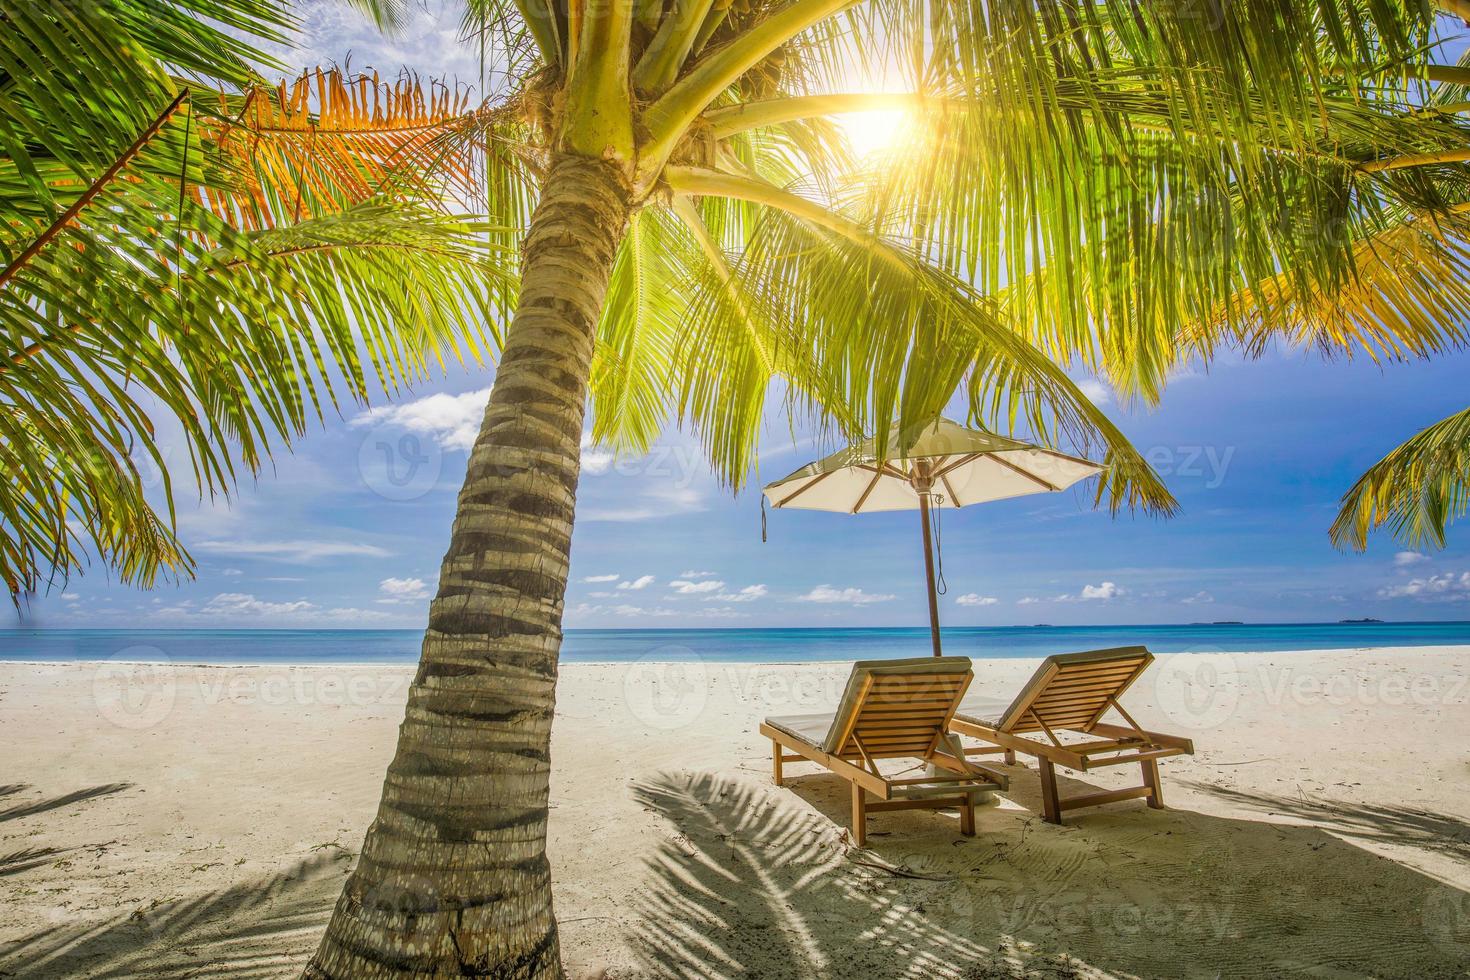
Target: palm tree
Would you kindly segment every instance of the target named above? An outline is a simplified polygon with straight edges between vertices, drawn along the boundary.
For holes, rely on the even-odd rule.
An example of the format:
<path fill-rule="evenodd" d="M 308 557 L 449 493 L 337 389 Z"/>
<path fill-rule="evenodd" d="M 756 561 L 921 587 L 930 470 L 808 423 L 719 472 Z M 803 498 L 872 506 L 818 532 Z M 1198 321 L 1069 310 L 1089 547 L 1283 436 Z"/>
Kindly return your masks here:
<path fill-rule="evenodd" d="M 455 187 L 454 169 L 441 167 L 435 189 L 390 180 L 405 155 L 417 155 L 445 123 L 463 116 L 467 96 L 404 78 L 392 83 L 320 72 L 271 88 L 251 65 L 263 59 L 250 44 L 284 38 L 295 26 L 279 6 L 259 0 L 120 0 L 79 4 L 0 1 L 0 332 L 7 355 L 0 364 L 0 576 L 14 598 L 79 568 L 94 553 L 130 582 L 150 585 L 160 573 L 188 573 L 193 563 L 174 533 L 170 468 L 191 468 L 202 492 L 229 491 L 239 466 L 251 472 L 328 406 L 420 378 L 443 357 L 481 358 L 488 312 L 514 285 L 495 279 L 485 233 L 419 201 Z M 169 443 L 188 453 L 188 461 L 165 459 Z M 146 470 L 164 481 L 154 494 Z"/>
<path fill-rule="evenodd" d="M 1468 197 L 1458 162 L 1470 159 L 1460 105 L 1423 106 L 1426 79 L 1460 80 L 1455 70 L 1425 66 L 1432 16 L 1420 5 L 1339 0 L 1224 0 L 1195 4 L 1018 0 L 1014 3 L 927 3 L 920 0 L 640 0 L 610 3 L 472 2 L 466 26 L 515 84 L 435 144 L 444 159 L 484 158 L 484 211 L 520 250 L 520 293 L 473 453 L 380 809 L 307 975 L 345 977 L 424 975 L 555 976 L 561 971 L 545 849 L 550 733 L 586 399 L 590 390 L 596 439 L 636 452 L 672 417 L 699 434 L 719 474 L 736 485 L 751 467 L 768 389 L 842 433 L 909 431 L 931 419 L 960 387 L 976 420 L 1106 452 L 1100 500 L 1167 512 L 1173 503 L 1139 456 L 1054 364 L 1076 363 L 1102 373 L 1130 397 L 1154 398 L 1180 361 L 1283 334 L 1279 295 L 1340 292 L 1361 275 L 1355 245 L 1401 225 L 1426 246 Z M 1385 321 L 1379 300 L 1366 321 L 1316 331 L 1324 348 L 1353 350 L 1378 337 L 1432 352 L 1456 342 L 1452 328 L 1409 313 Z M 895 108 L 909 116 L 908 146 L 879 161 L 852 159 L 834 115 Z M 888 74 L 906 91 L 875 94 L 861 83 Z"/>

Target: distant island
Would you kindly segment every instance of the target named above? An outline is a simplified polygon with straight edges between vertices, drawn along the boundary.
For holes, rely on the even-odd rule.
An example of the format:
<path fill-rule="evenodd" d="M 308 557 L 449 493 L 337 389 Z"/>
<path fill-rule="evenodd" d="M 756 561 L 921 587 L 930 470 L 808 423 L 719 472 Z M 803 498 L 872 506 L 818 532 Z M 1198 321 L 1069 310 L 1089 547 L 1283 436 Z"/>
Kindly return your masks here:
<path fill-rule="evenodd" d="M 1219 626 L 1232 625 L 1244 625 L 1243 621 L 1215 621 L 1209 625 Z"/>
<path fill-rule="evenodd" d="M 1374 618 L 1360 618 L 1358 619 L 1346 619 L 1338 620 L 1339 624 L 1380 624 L 1385 621 Z"/>

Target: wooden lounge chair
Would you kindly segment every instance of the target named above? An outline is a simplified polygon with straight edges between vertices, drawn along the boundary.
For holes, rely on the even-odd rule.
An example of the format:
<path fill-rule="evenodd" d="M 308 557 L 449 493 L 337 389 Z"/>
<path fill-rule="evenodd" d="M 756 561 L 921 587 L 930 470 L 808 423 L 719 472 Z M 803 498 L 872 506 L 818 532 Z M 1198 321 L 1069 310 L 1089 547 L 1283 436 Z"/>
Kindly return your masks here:
<path fill-rule="evenodd" d="M 1194 752 L 1191 739 L 1143 730 L 1119 703 L 1120 696 L 1149 666 L 1154 656 L 1144 647 L 1136 646 L 1049 656 L 1008 707 L 970 702 L 961 705 L 950 722 L 949 731 L 991 743 L 986 747 L 964 750 L 968 756 L 1000 751 L 1009 765 L 1014 763 L 1017 751 L 1035 756 L 1039 763 L 1045 821 L 1060 825 L 1063 811 L 1143 797 L 1151 808 L 1164 808 L 1157 760 Z M 1141 766 L 1144 785 L 1063 799 L 1058 793 L 1055 766 L 1081 771 L 1135 762 Z M 1061 731 L 1101 737 L 1064 742 L 1058 735 Z M 1112 709 L 1126 724 L 1105 724 L 1102 719 Z"/>
<path fill-rule="evenodd" d="M 974 835 L 976 798 L 984 793 L 1007 787 L 1006 775 L 952 754 L 946 727 L 973 677 L 969 658 L 928 656 L 918 659 L 856 662 L 835 713 L 769 717 L 758 728 L 772 743 L 775 784 L 783 785 L 783 763 L 807 760 L 825 767 L 851 784 L 853 839 L 859 847 L 866 842 L 866 814 L 885 810 L 959 808 L 962 833 Z M 881 773 L 877 760 L 912 757 L 945 772 L 930 776 L 894 779 Z"/>

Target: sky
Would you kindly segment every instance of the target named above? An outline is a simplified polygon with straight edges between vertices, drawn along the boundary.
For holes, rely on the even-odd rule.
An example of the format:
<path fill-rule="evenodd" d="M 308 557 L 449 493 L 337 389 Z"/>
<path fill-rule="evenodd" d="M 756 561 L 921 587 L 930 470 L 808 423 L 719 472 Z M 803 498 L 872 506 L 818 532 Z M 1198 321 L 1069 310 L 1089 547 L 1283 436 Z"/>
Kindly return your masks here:
<path fill-rule="evenodd" d="M 943 515 L 943 621 L 948 625 L 1183 623 L 1200 621 L 1311 622 L 1370 616 L 1390 620 L 1470 619 L 1470 527 L 1455 528 L 1444 552 L 1409 550 L 1380 534 L 1365 554 L 1338 552 L 1327 537 L 1338 499 L 1361 472 L 1414 431 L 1466 406 L 1470 355 L 1387 365 L 1277 350 L 1258 360 L 1229 358 L 1176 377 L 1156 408 L 1125 407 L 1095 378 L 1078 379 L 1159 471 L 1183 508 L 1170 520 L 1094 511 L 1086 489 L 975 506 Z M 32 600 L 17 625 L 46 628 L 93 627 L 422 628 L 453 518 L 455 496 L 494 371 L 455 369 L 394 400 L 329 418 L 229 501 L 196 501 L 182 479 L 179 532 L 198 562 L 196 579 L 145 591 L 118 585 L 100 565 Z M 717 485 L 691 436 L 671 429 L 646 458 L 616 458 L 592 445 L 585 452 L 565 621 L 569 628 L 919 626 L 927 622 L 918 518 L 914 513 L 850 515 L 794 511 L 769 512 L 764 543 L 758 488 L 838 447 L 791 435 L 782 418 L 770 417 L 758 474 L 739 495 Z M 474 78 L 479 55 L 456 41 L 457 17 L 438 8 L 411 7 L 412 24 L 402 37 L 386 42 L 344 6 L 313 3 L 303 8 L 307 44 L 283 55 L 297 65 L 351 58 L 352 67 L 390 73 L 403 63 L 429 74 Z"/>

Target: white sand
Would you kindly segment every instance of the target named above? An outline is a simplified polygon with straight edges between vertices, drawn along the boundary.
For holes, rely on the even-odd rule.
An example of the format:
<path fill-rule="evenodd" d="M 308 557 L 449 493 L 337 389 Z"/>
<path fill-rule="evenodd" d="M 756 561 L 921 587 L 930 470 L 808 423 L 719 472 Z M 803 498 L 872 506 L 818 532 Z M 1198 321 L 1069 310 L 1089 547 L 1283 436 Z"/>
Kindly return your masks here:
<path fill-rule="evenodd" d="M 759 716 L 833 704 L 848 666 L 574 665 L 563 667 L 554 754 L 551 848 L 566 961 L 573 975 L 758 977 L 1467 976 L 1470 963 L 1470 647 L 1165 657 L 1125 701 L 1144 725 L 1194 737 L 1199 754 L 1163 764 L 1169 811 L 1149 811 L 1138 801 L 1071 813 L 1065 828 L 1042 823 L 1034 770 L 1015 770 L 1011 792 L 980 816 L 978 837 L 960 837 L 954 815 L 923 812 L 874 815 L 866 851 L 847 847 L 845 785 L 809 766 L 790 765 L 788 789 L 769 784 L 769 744 L 754 734 Z M 0 664 L 0 920 L 0 976 L 291 976 L 310 952 L 374 810 L 411 670 L 379 667 L 235 668 Z M 977 690 L 1010 695 L 1034 661 L 977 662 Z M 1133 770 L 1082 774 L 1063 793 L 1133 779 Z"/>

